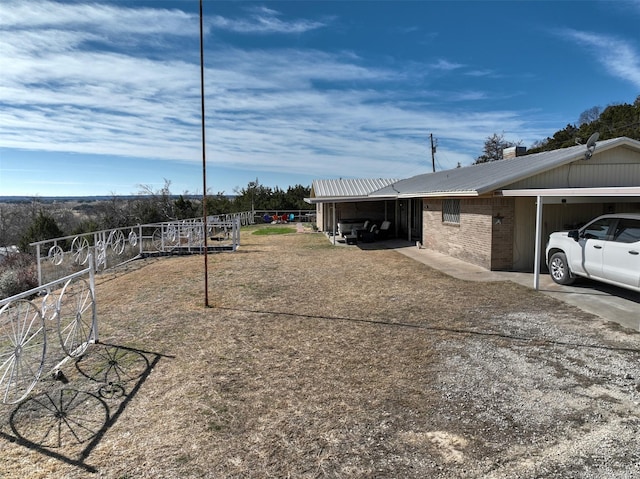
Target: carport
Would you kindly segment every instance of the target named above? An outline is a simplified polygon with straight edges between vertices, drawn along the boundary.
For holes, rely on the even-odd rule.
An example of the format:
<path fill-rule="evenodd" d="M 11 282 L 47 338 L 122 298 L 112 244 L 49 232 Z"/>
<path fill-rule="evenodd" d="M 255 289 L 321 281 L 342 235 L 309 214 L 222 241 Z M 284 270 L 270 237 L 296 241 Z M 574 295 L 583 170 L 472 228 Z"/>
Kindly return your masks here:
<path fill-rule="evenodd" d="M 611 202 L 640 202 L 640 186 L 633 187 L 609 187 L 575 188 L 535 189 L 524 189 L 502 190 L 501 195 L 507 197 L 536 197 L 536 203 L 534 279 L 534 288 L 539 291 L 540 279 L 540 265 L 544 247 L 542 235 L 543 215 L 543 204 L 583 203 L 591 201 L 595 198 L 604 203 Z"/>

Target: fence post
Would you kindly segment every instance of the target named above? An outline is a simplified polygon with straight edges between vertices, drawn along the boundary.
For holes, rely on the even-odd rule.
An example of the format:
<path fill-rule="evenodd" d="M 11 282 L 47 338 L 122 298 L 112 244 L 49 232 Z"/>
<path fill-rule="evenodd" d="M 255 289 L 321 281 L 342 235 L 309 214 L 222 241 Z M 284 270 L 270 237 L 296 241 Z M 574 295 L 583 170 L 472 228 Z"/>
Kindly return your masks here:
<path fill-rule="evenodd" d="M 93 254 L 90 254 L 89 263 L 89 281 L 91 293 L 93 298 L 92 319 L 92 336 L 94 344 L 99 342 L 98 329 L 97 312 L 96 301 L 95 278 L 95 268 L 94 263 Z"/>
<path fill-rule="evenodd" d="M 37 244 L 36 247 L 37 266 L 38 280 L 38 286 L 42 286 L 42 279 L 41 258 L 41 251 L 40 244 Z"/>

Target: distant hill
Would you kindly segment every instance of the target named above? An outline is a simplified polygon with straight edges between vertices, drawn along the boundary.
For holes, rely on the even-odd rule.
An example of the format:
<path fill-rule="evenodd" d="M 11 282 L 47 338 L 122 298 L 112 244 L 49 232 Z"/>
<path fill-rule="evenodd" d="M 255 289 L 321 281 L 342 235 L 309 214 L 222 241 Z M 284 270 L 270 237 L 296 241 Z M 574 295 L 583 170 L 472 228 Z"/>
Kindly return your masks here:
<path fill-rule="evenodd" d="M 21 203 L 35 201 L 43 203 L 66 202 L 85 202 L 108 201 L 112 200 L 114 197 L 113 195 L 107 195 L 103 196 L 0 196 L 0 203 Z M 123 200 L 131 200 L 140 198 L 144 198 L 145 195 L 116 195 L 115 198 Z M 201 195 L 172 195 L 172 198 L 176 199 L 182 196 L 186 199 L 202 199 Z M 230 199 L 234 197 L 233 195 L 227 195 Z"/>

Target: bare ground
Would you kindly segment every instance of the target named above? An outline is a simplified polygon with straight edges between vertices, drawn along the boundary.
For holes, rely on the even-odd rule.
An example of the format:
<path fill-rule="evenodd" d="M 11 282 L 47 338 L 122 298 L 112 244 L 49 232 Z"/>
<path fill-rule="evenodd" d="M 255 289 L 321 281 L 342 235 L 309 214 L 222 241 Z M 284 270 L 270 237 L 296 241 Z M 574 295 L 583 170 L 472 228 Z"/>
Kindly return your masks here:
<path fill-rule="evenodd" d="M 101 343 L 90 347 L 85 356 L 62 366 L 67 383 L 44 376 L 28 400 L 17 406 L 0 405 L 0 478 L 427 478 L 640 478 L 640 451 L 635 445 L 640 429 L 640 336 L 511 282 L 479 283 L 456 280 L 388 249 L 361 251 L 357 246 L 334 248 L 319 234 L 256 236 L 244 230 L 241 251 L 208 256 L 210 308 L 204 308 L 203 256 L 148 259 L 99 277 L 97 291 Z"/>

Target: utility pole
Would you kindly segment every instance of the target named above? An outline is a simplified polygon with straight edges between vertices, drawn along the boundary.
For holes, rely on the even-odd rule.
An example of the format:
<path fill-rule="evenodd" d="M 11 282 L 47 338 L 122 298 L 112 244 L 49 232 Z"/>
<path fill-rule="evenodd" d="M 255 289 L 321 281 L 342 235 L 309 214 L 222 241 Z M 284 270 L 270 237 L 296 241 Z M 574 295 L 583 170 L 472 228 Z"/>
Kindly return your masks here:
<path fill-rule="evenodd" d="M 434 143 L 433 134 L 430 134 L 431 152 L 432 164 L 432 168 L 433 172 L 436 172 L 435 163 L 435 156 L 437 144 L 437 139 L 435 145 Z"/>
<path fill-rule="evenodd" d="M 205 307 L 209 307 L 208 283 L 208 247 L 207 238 L 208 234 L 207 221 L 207 207 L 206 209 L 207 197 L 206 166 L 206 151 L 205 128 L 205 103 L 204 80 L 204 55 L 203 22 L 203 9 L 202 0 L 200 0 L 199 7 L 200 31 L 200 71 L 201 93 L 201 112 L 202 120 L 201 124 L 202 130 L 202 164 L 203 196 L 202 202 L 203 212 L 203 228 L 204 250 L 203 259 L 204 257 L 204 303 Z"/>

